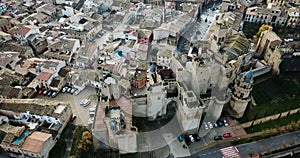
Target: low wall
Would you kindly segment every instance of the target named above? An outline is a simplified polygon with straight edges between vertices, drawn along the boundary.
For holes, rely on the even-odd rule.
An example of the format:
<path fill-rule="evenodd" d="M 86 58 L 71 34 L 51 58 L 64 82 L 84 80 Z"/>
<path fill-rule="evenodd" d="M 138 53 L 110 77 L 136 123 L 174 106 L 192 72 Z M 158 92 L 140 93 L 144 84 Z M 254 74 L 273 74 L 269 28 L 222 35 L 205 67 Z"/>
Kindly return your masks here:
<path fill-rule="evenodd" d="M 277 114 L 276 114 L 262 118 L 251 121 L 250 121 L 239 125 L 243 128 L 246 128 L 251 126 L 252 125 L 257 125 L 268 121 L 275 120 L 280 118 L 285 117 L 289 115 L 298 113 L 300 112 L 300 108 L 296 108 L 298 109 L 295 109 L 288 111 Z"/>

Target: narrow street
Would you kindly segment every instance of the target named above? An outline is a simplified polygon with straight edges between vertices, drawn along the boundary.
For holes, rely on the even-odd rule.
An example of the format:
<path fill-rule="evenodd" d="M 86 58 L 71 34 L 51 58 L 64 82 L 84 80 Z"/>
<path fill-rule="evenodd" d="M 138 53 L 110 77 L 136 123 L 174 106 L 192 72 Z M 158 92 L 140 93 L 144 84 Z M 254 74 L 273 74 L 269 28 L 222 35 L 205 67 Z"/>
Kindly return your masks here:
<path fill-rule="evenodd" d="M 249 143 L 238 145 L 236 147 L 239 152 L 239 153 L 242 158 L 249 157 L 249 153 L 255 154 L 273 151 L 276 150 L 283 148 L 285 146 L 287 147 L 293 144 L 294 145 L 300 144 L 300 131 L 296 131 L 294 132 L 293 132 L 277 136 Z M 206 157 L 213 158 L 219 158 L 223 156 L 220 150 L 218 150 L 222 147 L 218 147 L 214 146 L 214 147 L 209 148 L 197 153 L 196 153 L 189 157 L 190 158 L 208 158 Z"/>

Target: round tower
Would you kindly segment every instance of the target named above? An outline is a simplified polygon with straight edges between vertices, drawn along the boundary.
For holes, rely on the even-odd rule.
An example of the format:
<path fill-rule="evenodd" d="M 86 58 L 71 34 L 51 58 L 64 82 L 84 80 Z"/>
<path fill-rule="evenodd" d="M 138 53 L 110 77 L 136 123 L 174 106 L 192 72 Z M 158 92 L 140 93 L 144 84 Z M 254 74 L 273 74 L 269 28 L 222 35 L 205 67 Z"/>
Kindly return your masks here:
<path fill-rule="evenodd" d="M 250 100 L 251 100 L 250 95 L 251 91 L 253 87 L 253 73 L 251 69 L 250 71 L 238 74 L 235 80 L 234 79 L 234 84 L 232 92 L 232 96 L 230 102 L 230 107 L 228 113 L 229 111 L 230 115 L 236 118 L 241 118 L 243 115 Z"/>

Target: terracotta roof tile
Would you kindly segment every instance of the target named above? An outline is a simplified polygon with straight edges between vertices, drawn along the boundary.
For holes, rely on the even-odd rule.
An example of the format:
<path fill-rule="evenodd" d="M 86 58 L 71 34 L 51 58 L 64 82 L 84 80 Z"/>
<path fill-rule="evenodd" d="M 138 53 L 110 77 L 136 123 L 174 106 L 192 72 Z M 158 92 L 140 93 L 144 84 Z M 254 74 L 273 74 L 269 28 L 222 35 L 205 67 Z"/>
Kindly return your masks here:
<path fill-rule="evenodd" d="M 22 146 L 22 149 L 27 151 L 35 153 L 39 153 L 41 150 L 44 144 L 48 139 L 52 137 L 52 135 L 51 134 L 35 131 L 26 138 Z"/>
<path fill-rule="evenodd" d="M 20 28 L 19 29 L 17 32 L 19 34 L 25 36 L 31 29 L 27 27 L 23 26 Z"/>
<path fill-rule="evenodd" d="M 49 71 L 44 71 L 40 73 L 40 74 L 36 76 L 36 79 L 46 81 L 54 74 L 52 72 L 54 71 L 50 72 L 52 70 Z"/>

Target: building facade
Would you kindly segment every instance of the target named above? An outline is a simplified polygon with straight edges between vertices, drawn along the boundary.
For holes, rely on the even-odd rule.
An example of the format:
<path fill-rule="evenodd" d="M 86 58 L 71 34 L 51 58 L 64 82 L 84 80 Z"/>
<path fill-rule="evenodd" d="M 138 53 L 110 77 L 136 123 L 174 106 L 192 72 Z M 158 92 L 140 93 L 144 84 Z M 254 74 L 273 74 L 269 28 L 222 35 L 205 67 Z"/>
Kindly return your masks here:
<path fill-rule="evenodd" d="M 284 9 L 278 6 L 274 6 L 274 4 L 270 3 L 267 8 L 259 7 L 257 6 L 253 7 L 249 7 L 246 12 L 245 16 L 244 21 L 254 23 L 268 24 L 275 25 L 285 26 L 288 18 L 288 15 Z"/>
<path fill-rule="evenodd" d="M 300 8 L 293 7 L 289 9 L 288 12 L 288 18 L 287 23 L 286 25 L 294 28 L 296 27 L 300 27 Z"/>

